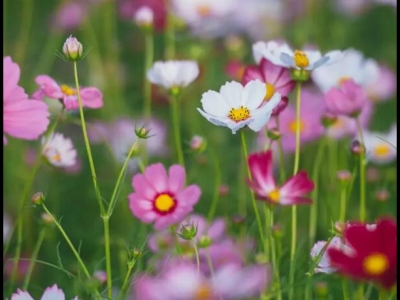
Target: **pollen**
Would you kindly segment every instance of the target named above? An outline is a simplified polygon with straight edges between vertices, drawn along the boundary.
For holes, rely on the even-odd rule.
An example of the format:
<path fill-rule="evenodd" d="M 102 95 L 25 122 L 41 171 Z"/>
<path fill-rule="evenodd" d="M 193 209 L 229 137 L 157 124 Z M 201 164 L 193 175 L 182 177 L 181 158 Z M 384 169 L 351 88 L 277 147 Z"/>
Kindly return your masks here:
<path fill-rule="evenodd" d="M 76 90 L 66 85 L 61 85 L 61 90 L 64 94 L 68 96 L 72 96 L 76 94 Z"/>
<path fill-rule="evenodd" d="M 339 78 L 337 82 L 337 83 L 339 87 L 346 81 L 350 80 L 351 78 L 347 76 L 343 76 Z"/>
<path fill-rule="evenodd" d="M 195 295 L 194 300 L 207 300 L 211 299 L 212 295 L 212 291 L 208 285 L 201 285 L 196 291 Z"/>
<path fill-rule="evenodd" d="M 390 150 L 389 145 L 382 143 L 375 147 L 374 152 L 378 157 L 383 157 L 387 156 L 390 152 Z"/>
<path fill-rule="evenodd" d="M 289 125 L 289 129 L 292 133 L 296 133 L 297 125 L 297 124 L 296 120 L 292 120 L 294 121 L 291 121 Z M 300 119 L 300 132 L 302 132 L 304 128 L 304 124 Z"/>
<path fill-rule="evenodd" d="M 265 101 L 266 101 L 270 100 L 272 96 L 273 96 L 275 92 L 275 88 L 274 85 L 270 84 L 271 83 L 266 83 L 266 92 Z"/>
<path fill-rule="evenodd" d="M 295 50 L 294 53 L 294 62 L 297 67 L 301 68 L 305 68 L 309 66 L 309 60 L 307 56 L 304 51 Z"/>
<path fill-rule="evenodd" d="M 272 202 L 277 203 L 279 202 L 280 197 L 280 193 L 278 189 L 274 189 L 274 190 L 268 193 L 268 197 Z"/>
<path fill-rule="evenodd" d="M 370 275 L 374 276 L 378 276 L 382 274 L 388 269 L 389 263 L 387 256 L 381 253 L 375 253 L 366 257 L 363 262 L 363 267 L 365 272 Z"/>
<path fill-rule="evenodd" d="M 56 154 L 52 156 L 52 160 L 56 162 L 60 162 L 61 161 L 61 157 L 59 153 Z"/>
<path fill-rule="evenodd" d="M 199 5 L 197 8 L 197 12 L 199 16 L 204 17 L 206 17 L 210 15 L 211 14 L 211 10 L 209 6 L 207 5 Z"/>
<path fill-rule="evenodd" d="M 159 194 L 155 200 L 154 205 L 157 210 L 165 213 L 171 211 L 172 207 L 173 209 L 175 205 L 175 201 L 170 195 L 166 194 Z"/>
<path fill-rule="evenodd" d="M 240 108 L 232 108 L 229 112 L 229 113 L 228 117 L 232 120 L 236 122 L 238 122 L 246 120 L 250 118 L 250 110 L 247 108 L 243 106 L 240 106 Z"/>

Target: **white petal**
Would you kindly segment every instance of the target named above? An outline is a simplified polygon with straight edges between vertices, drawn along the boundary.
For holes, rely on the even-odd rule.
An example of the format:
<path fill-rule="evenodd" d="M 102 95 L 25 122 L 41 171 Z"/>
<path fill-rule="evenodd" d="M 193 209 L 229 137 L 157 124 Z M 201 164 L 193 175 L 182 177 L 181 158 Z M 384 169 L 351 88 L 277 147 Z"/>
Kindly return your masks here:
<path fill-rule="evenodd" d="M 220 116 L 220 117 L 224 116 L 226 117 L 228 115 L 230 108 L 223 97 L 218 93 L 214 91 L 208 91 L 203 94 L 202 97 L 201 101 L 203 108 L 204 111 L 214 116 Z"/>
<path fill-rule="evenodd" d="M 255 115 L 252 119 L 252 122 L 248 124 L 248 127 L 254 131 L 257 132 L 261 130 L 267 123 L 270 119 L 272 112 L 273 111 L 269 111 L 269 112 L 263 114 L 259 113 Z"/>
<path fill-rule="evenodd" d="M 221 95 L 229 105 L 230 107 L 234 107 L 236 108 L 240 106 L 241 104 L 241 96 L 243 91 L 243 87 L 240 83 L 235 81 L 231 81 L 226 83 L 221 87 L 220 92 Z"/>
<path fill-rule="evenodd" d="M 205 112 L 199 108 L 196 109 L 201 113 L 201 115 L 204 117 L 209 121 L 215 125 L 219 126 L 223 126 L 227 127 L 227 125 L 223 118 L 214 116 L 209 114 Z"/>
<path fill-rule="evenodd" d="M 289 67 L 296 67 L 295 65 L 294 58 L 288 54 L 286 53 L 281 53 L 279 57 L 280 61 L 280 66 Z"/>
<path fill-rule="evenodd" d="M 266 85 L 259 80 L 255 80 L 248 82 L 245 87 L 242 96 L 242 104 L 247 108 L 250 110 L 257 109 L 264 100 L 266 93 Z"/>

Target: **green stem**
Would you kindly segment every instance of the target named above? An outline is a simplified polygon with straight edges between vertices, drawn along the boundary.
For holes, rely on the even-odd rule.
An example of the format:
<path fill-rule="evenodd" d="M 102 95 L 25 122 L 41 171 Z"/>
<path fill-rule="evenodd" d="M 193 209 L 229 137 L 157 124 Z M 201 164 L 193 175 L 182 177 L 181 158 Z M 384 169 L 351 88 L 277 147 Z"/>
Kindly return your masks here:
<path fill-rule="evenodd" d="M 266 204 L 263 207 L 264 212 L 265 224 L 266 231 L 263 242 L 265 246 L 264 245 L 265 251 L 264 250 L 265 258 L 269 263 L 270 261 L 270 257 L 269 248 L 270 244 L 268 241 L 271 236 L 272 231 L 271 228 L 270 211 Z"/>
<path fill-rule="evenodd" d="M 250 192 L 253 206 L 255 214 L 261 241 L 262 240 L 264 240 L 264 235 L 261 222 L 260 216 L 254 194 L 255 193 L 251 190 Z M 248 178 L 251 180 L 251 173 L 249 165 L 247 163 L 247 159 L 248 155 L 246 142 L 243 128 L 241 131 L 241 138 L 243 150 L 244 157 L 244 161 L 247 167 Z"/>
<path fill-rule="evenodd" d="M 342 286 L 343 296 L 343 300 L 350 300 L 349 293 L 346 281 L 343 279 L 341 280 Z"/>
<path fill-rule="evenodd" d="M 125 276 L 125 278 L 122 287 L 117 296 L 117 299 L 115 300 L 119 300 L 121 296 L 125 294 L 130 277 L 133 267 L 134 269 L 135 263 L 137 261 L 133 261 L 128 263 L 128 270 Z"/>
<path fill-rule="evenodd" d="M 85 145 L 88 157 L 91 172 L 92 176 L 93 184 L 95 191 L 96 196 L 99 206 L 101 214 L 104 214 L 105 209 L 104 208 L 101 197 L 99 188 L 97 182 L 97 178 L 91 150 L 89 140 L 87 133 L 85 118 L 84 117 L 82 101 L 80 91 L 78 75 L 77 66 L 77 61 L 73 62 L 74 68 L 74 76 L 77 93 L 79 106 L 79 110 L 82 127 L 83 136 L 84 136 Z"/>
<path fill-rule="evenodd" d="M 283 151 L 282 140 L 280 137 L 277 142 L 278 148 L 279 163 L 279 167 L 280 171 L 279 170 L 280 176 L 280 184 L 284 184 L 282 183 L 284 182 L 286 177 L 285 173 L 284 158 Z M 276 125 L 279 132 L 280 128 L 280 123 L 279 116 L 275 116 Z"/>
<path fill-rule="evenodd" d="M 273 272 L 275 276 L 276 284 L 277 300 L 282 300 L 281 288 L 279 270 L 279 265 L 277 262 L 276 246 L 275 239 L 272 233 L 272 231 L 270 235 L 271 243 L 270 241 L 271 246 L 271 250 L 272 262 Z M 270 225 L 271 231 L 274 224 L 274 218 L 273 209 L 269 207 L 270 211 Z"/>
<path fill-rule="evenodd" d="M 309 237 L 310 249 L 315 241 L 316 232 L 317 228 L 317 220 L 318 202 L 319 172 L 322 160 L 324 147 L 327 139 L 323 138 L 319 143 L 318 150 L 313 167 L 312 175 L 312 179 L 314 183 L 314 189 L 312 192 L 311 199 L 314 201 L 311 205 L 310 218 Z"/>
<path fill-rule="evenodd" d="M 180 126 L 179 105 L 179 95 L 173 95 L 171 98 L 171 113 L 173 125 L 173 129 L 175 138 L 175 145 L 178 157 L 178 163 L 183 166 L 184 166 L 184 158 L 183 154 L 182 147 L 180 132 Z"/>
<path fill-rule="evenodd" d="M 360 137 L 362 150 L 359 157 L 360 169 L 360 221 L 363 222 L 366 220 L 366 182 L 365 178 L 366 174 L 365 155 L 365 146 L 364 142 L 362 129 L 359 118 L 356 118 L 357 127 L 359 136 Z"/>
<path fill-rule="evenodd" d="M 340 222 L 345 222 L 346 210 L 346 196 L 347 194 L 346 187 L 343 186 L 341 190 L 340 197 L 340 214 L 339 218 Z"/>
<path fill-rule="evenodd" d="M 107 285 L 108 299 L 112 300 L 112 278 L 111 261 L 110 244 L 109 223 L 109 216 L 104 216 L 102 217 L 103 221 L 104 232 L 105 246 L 106 268 L 107 276 Z"/>
<path fill-rule="evenodd" d="M 167 9 L 167 21 L 165 33 L 165 44 L 164 59 L 166 60 L 170 60 L 174 58 L 175 56 L 175 39 L 174 24 L 173 15 L 169 12 L 171 11 L 170 6 L 170 2 L 169 0 L 165 0 Z"/>
<path fill-rule="evenodd" d="M 45 212 L 50 216 L 54 223 L 61 233 L 66 241 L 77 260 L 83 271 L 86 277 L 90 280 L 91 278 L 90 274 L 85 265 L 78 252 L 74 246 L 66 233 L 59 222 L 56 219 L 48 209 L 44 203 L 41 204 Z M 94 292 L 99 299 L 101 299 L 101 297 L 97 289 L 98 288 L 94 288 Z"/>
<path fill-rule="evenodd" d="M 24 4 L 22 8 L 22 16 L 20 26 L 21 32 L 19 35 L 19 37 L 15 51 L 15 59 L 21 66 L 23 63 L 26 51 L 29 47 L 28 46 L 29 38 L 29 34 L 31 27 L 32 18 L 35 6 L 33 0 L 24 0 Z"/>
<path fill-rule="evenodd" d="M 212 201 L 210 209 L 208 215 L 208 221 L 211 221 L 213 218 L 214 217 L 218 202 L 219 196 L 219 189 L 221 181 L 221 174 L 218 161 L 217 156 L 213 154 L 212 156 L 213 156 L 214 163 L 215 181 L 214 192 Z"/>
<path fill-rule="evenodd" d="M 31 257 L 28 271 L 27 271 L 25 279 L 23 285 L 22 290 L 27 290 L 28 288 L 31 277 L 35 264 L 38 254 L 44 239 L 46 232 L 46 226 L 43 226 L 39 234 L 39 236 L 35 246 Z"/>
<path fill-rule="evenodd" d="M 151 117 L 151 83 L 147 78 L 147 72 L 151 67 L 153 61 L 154 51 L 153 34 L 153 30 L 151 29 L 147 29 L 149 30 L 145 30 L 145 54 L 144 77 L 143 79 L 144 89 L 145 104 L 144 109 L 144 116 L 148 121 Z"/>
<path fill-rule="evenodd" d="M 294 286 L 293 288 L 294 280 L 294 260 L 296 247 L 297 211 L 297 206 L 293 204 L 292 209 L 292 226 L 291 230 L 292 234 L 291 240 L 290 259 L 290 266 L 289 283 L 290 287 L 289 296 L 289 300 L 292 300 L 294 295 Z M 300 116 L 301 116 L 300 112 L 301 94 L 301 83 L 299 80 L 296 84 L 296 141 L 295 158 L 293 175 L 297 174 L 299 166 L 300 156 L 300 132 L 301 120 Z"/>
<path fill-rule="evenodd" d="M 196 243 L 193 240 L 192 243 L 195 254 L 196 259 L 197 271 L 199 275 L 200 273 L 200 262 L 199 255 Z"/>

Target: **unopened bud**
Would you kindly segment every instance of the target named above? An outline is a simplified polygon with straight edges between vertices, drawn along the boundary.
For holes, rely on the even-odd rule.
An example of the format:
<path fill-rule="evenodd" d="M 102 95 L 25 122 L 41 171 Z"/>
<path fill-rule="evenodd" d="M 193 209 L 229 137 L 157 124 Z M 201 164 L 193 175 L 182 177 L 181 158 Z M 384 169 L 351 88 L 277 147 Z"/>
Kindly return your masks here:
<path fill-rule="evenodd" d="M 343 184 L 347 185 L 351 180 L 352 179 L 352 175 L 350 171 L 346 170 L 339 170 L 337 173 L 336 177 L 338 181 L 342 184 Z"/>
<path fill-rule="evenodd" d="M 337 235 L 343 235 L 344 232 L 347 226 L 346 223 L 340 221 L 336 221 L 338 222 L 335 222 L 334 229 L 335 232 L 339 234 Z"/>
<path fill-rule="evenodd" d="M 369 167 L 366 172 L 366 178 L 367 182 L 374 183 L 374 182 L 378 182 L 380 178 L 380 171 L 375 167 Z"/>
<path fill-rule="evenodd" d="M 327 128 L 331 127 L 332 126 L 338 121 L 338 117 L 337 116 L 332 114 L 328 112 L 326 112 L 321 118 L 321 122 L 324 127 Z"/>
<path fill-rule="evenodd" d="M 190 145 L 191 149 L 198 153 L 199 153 L 203 152 L 206 148 L 206 142 L 204 138 L 198 135 L 194 135 L 196 136 L 193 136 L 190 142 Z"/>
<path fill-rule="evenodd" d="M 319 297 L 323 297 L 327 296 L 328 292 L 328 284 L 327 286 L 326 282 L 317 282 L 315 285 L 315 292 Z"/>
<path fill-rule="evenodd" d="M 135 131 L 134 129 L 136 136 L 140 139 L 147 139 L 152 136 L 150 134 L 150 129 L 146 128 L 144 125 L 139 128 L 135 128 Z"/>
<path fill-rule="evenodd" d="M 200 248 L 207 248 L 211 245 L 212 241 L 210 237 L 206 235 L 204 235 L 199 238 L 198 244 Z"/>
<path fill-rule="evenodd" d="M 277 128 L 272 128 L 267 131 L 267 136 L 272 140 L 278 140 L 281 136 L 281 134 Z"/>
<path fill-rule="evenodd" d="M 228 195 L 230 190 L 228 185 L 226 184 L 221 184 L 219 188 L 219 196 L 223 197 Z"/>
<path fill-rule="evenodd" d="M 107 280 L 107 273 L 105 271 L 101 270 L 99 271 L 94 272 L 93 277 L 96 280 L 101 284 L 104 284 Z"/>
<path fill-rule="evenodd" d="M 381 189 L 375 192 L 375 196 L 376 200 L 383 202 L 385 202 L 389 199 L 390 195 L 389 191 L 385 189 Z"/>
<path fill-rule="evenodd" d="M 43 193 L 42 192 L 38 192 L 34 194 L 31 198 L 32 203 L 36 205 L 40 205 L 44 202 L 45 198 Z"/>
<path fill-rule="evenodd" d="M 365 152 L 365 147 L 357 140 L 356 140 L 352 142 L 351 147 L 351 151 L 353 155 L 358 156 Z"/>
<path fill-rule="evenodd" d="M 53 224 L 54 222 L 53 218 L 48 214 L 46 213 L 42 213 L 41 215 L 41 219 L 44 224 L 49 225 Z"/>
<path fill-rule="evenodd" d="M 197 234 L 197 226 L 194 226 L 193 224 L 190 224 L 186 225 L 182 225 L 179 233 L 178 234 L 182 239 L 187 240 L 193 240 L 194 238 Z"/>
<path fill-rule="evenodd" d="M 272 226 L 271 231 L 272 229 L 272 234 L 274 238 L 281 239 L 283 236 L 283 230 L 281 225 L 280 224 L 276 224 Z"/>
<path fill-rule="evenodd" d="M 64 54 L 66 59 L 72 61 L 76 61 L 82 58 L 83 50 L 82 44 L 75 38 L 71 35 L 66 41 L 63 46 L 63 52 Z"/>
<path fill-rule="evenodd" d="M 273 110 L 272 112 L 272 116 L 278 116 L 287 106 L 289 101 L 288 98 L 289 97 L 283 96 L 280 101 L 277 105 Z"/>
<path fill-rule="evenodd" d="M 154 15 L 153 11 L 150 7 L 144 6 L 143 6 L 137 10 L 134 15 L 134 20 L 136 24 L 140 27 L 144 29 L 151 29 L 153 26 L 154 19 Z"/>

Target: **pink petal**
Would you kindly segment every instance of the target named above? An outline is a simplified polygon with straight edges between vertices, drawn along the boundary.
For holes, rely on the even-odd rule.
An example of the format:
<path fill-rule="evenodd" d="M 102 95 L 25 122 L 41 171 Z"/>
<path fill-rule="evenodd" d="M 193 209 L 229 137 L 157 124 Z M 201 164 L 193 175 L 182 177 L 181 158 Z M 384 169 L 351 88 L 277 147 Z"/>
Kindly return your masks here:
<path fill-rule="evenodd" d="M 171 216 L 172 215 L 167 215 L 160 217 L 156 220 L 154 224 L 154 228 L 157 230 L 161 230 L 165 229 L 171 225 L 172 225 L 178 222 L 174 220 L 173 220 Z"/>
<path fill-rule="evenodd" d="M 245 85 L 249 82 L 253 80 L 259 79 L 261 82 L 265 82 L 265 80 L 263 76 L 258 67 L 259 66 L 246 66 L 242 79 L 242 83 Z"/>
<path fill-rule="evenodd" d="M 180 190 L 182 190 L 185 183 L 186 176 L 185 171 L 185 170 L 182 166 L 178 165 L 173 165 L 169 168 L 168 189 L 171 193 L 177 194 Z"/>
<path fill-rule="evenodd" d="M 45 132 L 49 123 L 49 114 L 47 104 L 43 102 L 35 100 L 27 100 L 23 101 L 18 101 L 14 103 L 8 103 L 4 105 L 3 118 L 3 131 L 8 134 L 14 137 L 31 140 L 36 139 L 43 133 Z"/>
<path fill-rule="evenodd" d="M 279 190 L 282 198 L 286 197 L 301 197 L 310 192 L 314 189 L 314 184 L 307 176 L 307 172 L 303 171 L 301 171 L 294 176 L 293 176 L 287 181 L 285 183 Z"/>
<path fill-rule="evenodd" d="M 63 96 L 63 94 L 60 87 L 55 80 L 54 80 L 50 77 L 46 75 L 38 75 L 35 80 L 35 81 L 40 87 L 46 97 L 53 99 L 61 99 Z"/>
<path fill-rule="evenodd" d="M 263 190 L 263 194 L 275 189 L 276 185 L 273 175 L 272 150 L 261 153 L 257 153 L 253 154 L 248 157 L 248 163 L 252 176 L 253 181 Z"/>
<path fill-rule="evenodd" d="M 312 203 L 312 199 L 296 196 L 289 195 L 291 196 L 281 196 L 283 197 L 279 200 L 279 204 L 284 206 L 287 205 L 295 205 L 306 204 L 310 204 Z"/>
<path fill-rule="evenodd" d="M 201 195 L 201 191 L 199 187 L 196 185 L 191 185 L 187 187 L 177 195 L 177 199 L 179 203 L 179 206 L 191 206 L 195 205 L 198 201 Z"/>
<path fill-rule="evenodd" d="M 168 191 L 168 179 L 166 171 L 164 167 L 161 163 L 157 163 L 151 165 L 146 168 L 144 175 L 146 179 L 155 189 L 158 193 L 162 193 Z"/>
<path fill-rule="evenodd" d="M 13 62 L 10 56 L 8 56 L 3 58 L 3 97 L 4 101 L 8 101 L 11 100 L 11 95 L 13 91 L 18 85 L 19 80 L 20 76 L 20 69 L 18 65 L 18 64 Z"/>
<path fill-rule="evenodd" d="M 148 182 L 144 175 L 140 174 L 136 174 L 132 179 L 132 185 L 136 193 L 140 194 L 141 195 L 145 198 L 149 200 L 153 200 L 156 196 L 157 192 L 153 186 L 153 185 Z"/>
<path fill-rule="evenodd" d="M 146 223 L 150 223 L 152 222 L 156 219 L 158 215 L 152 210 L 152 204 L 149 200 L 144 199 L 139 195 L 135 193 L 133 193 L 128 196 L 129 200 L 129 206 L 134 216 L 141 220 L 142 222 Z"/>
<path fill-rule="evenodd" d="M 86 88 L 82 88 L 80 92 L 81 92 L 81 97 L 83 106 L 86 107 L 95 109 L 97 108 L 101 108 L 103 105 L 103 96 L 99 89 L 92 87 L 88 87 Z"/>

